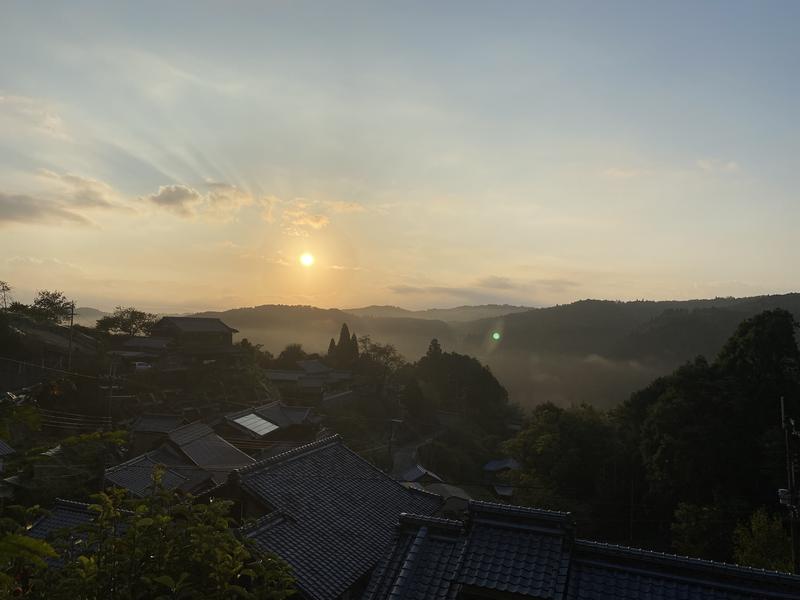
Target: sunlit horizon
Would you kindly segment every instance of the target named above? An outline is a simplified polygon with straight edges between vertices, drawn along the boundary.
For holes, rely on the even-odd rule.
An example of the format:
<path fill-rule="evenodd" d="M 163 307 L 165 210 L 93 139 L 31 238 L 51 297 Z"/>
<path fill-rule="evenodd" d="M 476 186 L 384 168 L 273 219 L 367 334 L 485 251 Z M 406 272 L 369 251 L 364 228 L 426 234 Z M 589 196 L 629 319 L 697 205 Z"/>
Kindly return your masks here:
<path fill-rule="evenodd" d="M 9 3 L 0 28 L 0 275 L 24 302 L 41 289 L 60 289 L 85 307 L 138 306 L 158 312 L 187 312 L 269 304 L 311 305 L 326 308 L 389 305 L 413 309 L 485 304 L 548 306 L 589 298 L 617 300 L 737 297 L 797 291 L 791 265 L 800 262 L 796 233 L 800 215 L 800 122 L 797 118 L 798 3 L 680 2 L 645 7 L 638 2 L 476 5 L 337 3 L 182 4 L 117 6 L 90 2 L 81 4 Z M 314 256 L 313 265 L 300 262 L 304 252 Z"/>

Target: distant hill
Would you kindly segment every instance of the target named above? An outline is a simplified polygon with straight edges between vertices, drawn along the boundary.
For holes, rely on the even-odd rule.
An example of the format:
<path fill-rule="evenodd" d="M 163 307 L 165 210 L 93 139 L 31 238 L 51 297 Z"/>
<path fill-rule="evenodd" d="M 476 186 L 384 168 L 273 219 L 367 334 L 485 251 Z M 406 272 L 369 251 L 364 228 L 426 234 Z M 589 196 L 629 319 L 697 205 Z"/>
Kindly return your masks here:
<path fill-rule="evenodd" d="M 81 325 L 89 327 L 93 327 L 98 319 L 111 314 L 95 308 L 87 307 L 79 307 L 75 309 L 75 322 Z"/>
<path fill-rule="evenodd" d="M 531 310 L 531 307 L 489 304 L 491 305 L 465 306 L 450 308 L 438 308 L 413 311 L 394 306 L 372 306 L 350 309 L 344 309 L 344 312 L 362 317 L 397 318 L 413 318 L 433 320 L 439 320 L 447 322 L 464 322 L 487 318 L 495 318 L 510 314 Z"/>
<path fill-rule="evenodd" d="M 587 300 L 554 307 L 529 309 L 496 306 L 410 311 L 395 307 L 377 306 L 345 310 L 298 306 L 268 305 L 217 312 L 200 313 L 200 316 L 215 316 L 241 331 L 239 337 L 247 337 L 277 354 L 287 343 L 300 342 L 310 351 L 325 352 L 330 337 L 337 337 L 342 322 L 359 336 L 370 335 L 373 339 L 395 345 L 409 360 L 416 360 L 425 352 L 431 339 L 437 337 L 445 350 L 472 354 L 487 363 L 508 390 L 513 400 L 529 406 L 547 400 L 563 405 L 585 402 L 603 406 L 614 405 L 659 376 L 671 372 L 674 367 L 700 354 L 713 358 L 741 321 L 766 309 L 784 308 L 800 319 L 800 294 L 683 301 L 644 301 L 626 302 Z M 495 311 L 491 317 L 474 320 L 461 320 L 471 311 L 487 311 Z M 492 340 L 495 331 L 501 340 Z"/>

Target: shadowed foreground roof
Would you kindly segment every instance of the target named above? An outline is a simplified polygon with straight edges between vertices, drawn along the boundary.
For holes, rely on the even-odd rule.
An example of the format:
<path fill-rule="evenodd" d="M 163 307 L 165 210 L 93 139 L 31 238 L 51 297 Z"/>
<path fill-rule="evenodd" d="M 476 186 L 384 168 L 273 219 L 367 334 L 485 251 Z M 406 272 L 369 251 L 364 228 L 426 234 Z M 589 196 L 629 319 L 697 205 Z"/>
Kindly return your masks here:
<path fill-rule="evenodd" d="M 173 326 L 183 332 L 189 333 L 200 332 L 206 333 L 210 332 L 221 333 L 235 333 L 238 331 L 230 327 L 217 318 L 203 317 L 163 317 L 156 325 L 156 330 L 166 326 Z"/>
<path fill-rule="evenodd" d="M 442 500 L 433 494 L 406 489 L 343 445 L 337 436 L 304 446 L 237 471 L 242 488 L 268 506 L 272 512 L 243 531 L 261 550 L 273 552 L 291 564 L 299 588 L 306 597 L 316 600 L 324 600 L 336 598 L 369 572 L 385 551 L 394 536 L 394 526 L 401 512 L 433 513 L 440 505 Z"/>
<path fill-rule="evenodd" d="M 97 513 L 91 509 L 89 504 L 61 499 L 57 499 L 48 513 L 37 520 L 27 532 L 28 536 L 38 539 L 46 539 L 58 531 L 87 524 L 96 518 Z"/>
<path fill-rule="evenodd" d="M 454 600 L 461 597 L 532 598 L 544 600 L 785 600 L 800 598 L 800 577 L 575 539 L 569 514 L 471 501 L 468 518 L 463 522 L 408 515 L 402 516 L 393 548 L 375 570 L 363 600 L 426 599 Z"/>

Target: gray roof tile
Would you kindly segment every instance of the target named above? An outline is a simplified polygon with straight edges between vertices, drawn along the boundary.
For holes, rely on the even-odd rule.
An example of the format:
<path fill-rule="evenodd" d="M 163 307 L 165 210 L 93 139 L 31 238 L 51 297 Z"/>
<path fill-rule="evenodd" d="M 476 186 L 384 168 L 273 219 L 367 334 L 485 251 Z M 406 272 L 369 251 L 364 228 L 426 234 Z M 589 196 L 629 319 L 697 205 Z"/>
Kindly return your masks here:
<path fill-rule="evenodd" d="M 8 456 L 15 453 L 15 450 L 6 442 L 0 438 L 0 457 Z"/>
<path fill-rule="evenodd" d="M 89 504 L 61 499 L 57 499 L 53 507 L 43 516 L 34 523 L 27 533 L 31 537 L 38 539 L 47 539 L 60 530 L 77 527 L 89 523 L 96 517 L 97 513 L 91 510 Z"/>
<path fill-rule="evenodd" d="M 244 531 L 261 550 L 275 552 L 291 565 L 299 588 L 308 599 L 323 600 L 336 598 L 371 570 L 392 540 L 394 527 L 400 513 L 407 511 L 430 514 L 440 506 L 442 500 L 435 495 L 407 489 L 342 445 L 338 436 L 307 445 L 238 471 L 242 488 L 272 508 L 272 514 Z"/>
<path fill-rule="evenodd" d="M 571 521 L 568 514 L 472 501 L 469 517 L 464 523 L 404 515 L 392 550 L 375 569 L 363 600 L 415 599 L 430 598 L 453 600 L 466 590 L 495 597 L 533 598 L 559 600 L 720 600 L 785 600 L 800 598 L 800 577 L 574 539 Z"/>

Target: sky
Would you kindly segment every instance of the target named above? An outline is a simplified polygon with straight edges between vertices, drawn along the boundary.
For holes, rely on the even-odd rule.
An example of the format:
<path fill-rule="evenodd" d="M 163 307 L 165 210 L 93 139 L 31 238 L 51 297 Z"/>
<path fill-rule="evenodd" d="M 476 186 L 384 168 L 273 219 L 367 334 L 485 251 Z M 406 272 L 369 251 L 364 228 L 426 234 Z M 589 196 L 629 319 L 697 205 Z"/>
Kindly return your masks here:
<path fill-rule="evenodd" d="M 0 23 L 0 275 L 25 302 L 39 289 L 60 289 L 83 306 L 133 305 L 152 311 L 185 311 L 280 303 L 338 307 L 389 304 L 415 308 L 487 303 L 550 305 L 584 298 L 653 299 L 739 296 L 797 291 L 800 259 L 800 76 L 799 1 L 583 2 L 303 2 L 140 2 L 4 2 Z M 303 252 L 315 256 L 312 267 L 300 263 Z"/>

